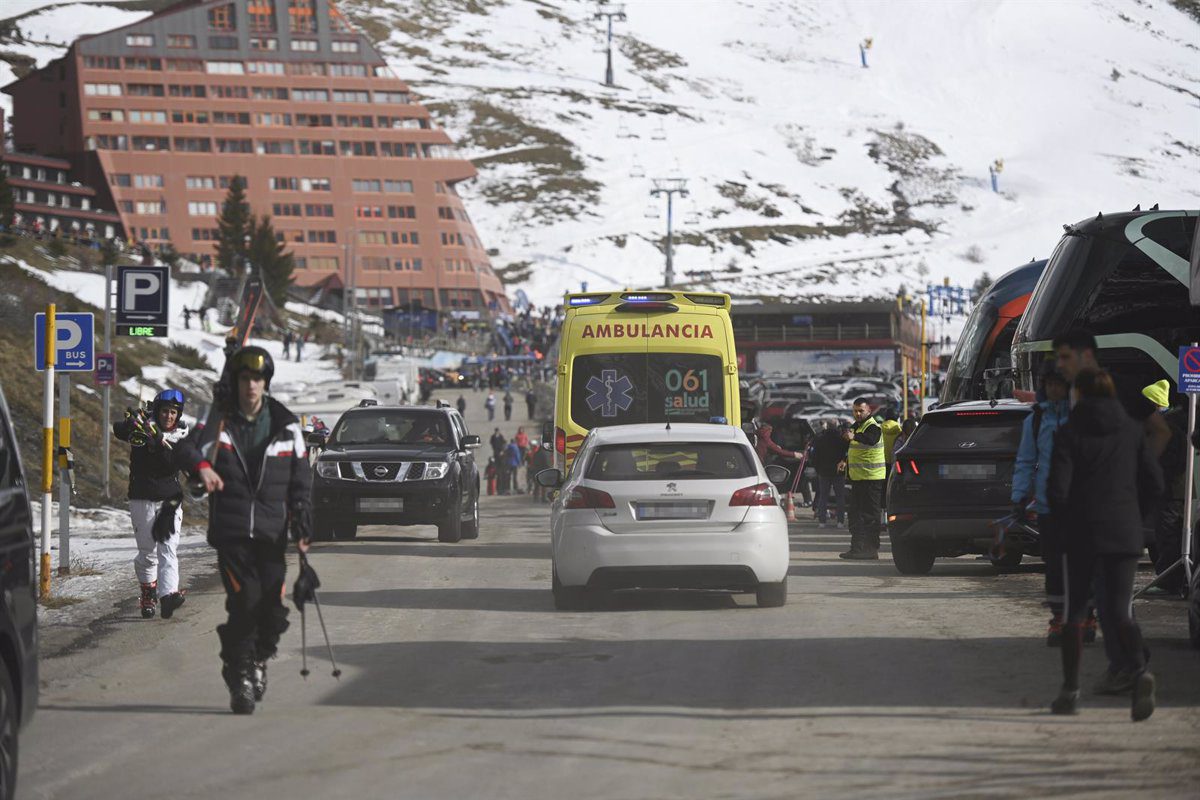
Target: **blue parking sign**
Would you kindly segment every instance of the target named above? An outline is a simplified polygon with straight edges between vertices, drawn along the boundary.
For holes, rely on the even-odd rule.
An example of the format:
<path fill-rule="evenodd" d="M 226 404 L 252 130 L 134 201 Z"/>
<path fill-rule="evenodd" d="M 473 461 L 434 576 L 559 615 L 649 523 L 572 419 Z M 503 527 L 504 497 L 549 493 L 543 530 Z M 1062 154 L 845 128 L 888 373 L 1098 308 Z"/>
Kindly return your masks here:
<path fill-rule="evenodd" d="M 55 369 L 65 371 L 90 372 L 94 370 L 94 313 L 55 313 L 56 345 Z M 35 317 L 35 370 L 41 371 L 45 370 L 45 342 L 46 322 L 44 313 L 37 313 Z"/>

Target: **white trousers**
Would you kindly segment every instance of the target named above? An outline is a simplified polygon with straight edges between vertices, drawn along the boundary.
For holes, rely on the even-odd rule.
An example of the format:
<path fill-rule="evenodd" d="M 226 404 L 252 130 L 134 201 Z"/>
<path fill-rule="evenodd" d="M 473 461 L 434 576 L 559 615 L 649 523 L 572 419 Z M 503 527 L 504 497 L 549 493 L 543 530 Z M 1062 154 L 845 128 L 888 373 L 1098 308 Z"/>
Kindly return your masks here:
<path fill-rule="evenodd" d="M 130 512 L 138 553 L 134 560 L 135 572 L 140 583 L 147 584 L 157 581 L 157 596 L 161 597 L 178 591 L 179 575 L 177 548 L 179 540 L 183 510 L 182 504 L 175 510 L 174 531 L 170 538 L 164 542 L 155 542 L 152 531 L 154 521 L 163 501 L 141 500 L 130 500 Z"/>

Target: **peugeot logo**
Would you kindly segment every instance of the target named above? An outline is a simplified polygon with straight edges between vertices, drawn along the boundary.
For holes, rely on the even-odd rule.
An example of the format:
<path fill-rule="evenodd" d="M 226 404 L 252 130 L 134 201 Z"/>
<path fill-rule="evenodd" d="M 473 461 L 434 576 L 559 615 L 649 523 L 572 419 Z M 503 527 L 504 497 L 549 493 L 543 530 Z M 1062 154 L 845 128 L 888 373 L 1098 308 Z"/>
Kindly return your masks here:
<path fill-rule="evenodd" d="M 380 477 L 385 476 L 388 471 L 387 466 L 379 465 L 374 468 L 374 474 Z"/>
<path fill-rule="evenodd" d="M 666 487 L 666 491 L 673 493 L 677 491 L 677 484 L 673 482 L 669 482 Z"/>
<path fill-rule="evenodd" d="M 976 442 L 972 441 L 965 441 L 967 442 L 962 442 L 957 445 L 961 448 L 972 448 L 976 447 Z"/>

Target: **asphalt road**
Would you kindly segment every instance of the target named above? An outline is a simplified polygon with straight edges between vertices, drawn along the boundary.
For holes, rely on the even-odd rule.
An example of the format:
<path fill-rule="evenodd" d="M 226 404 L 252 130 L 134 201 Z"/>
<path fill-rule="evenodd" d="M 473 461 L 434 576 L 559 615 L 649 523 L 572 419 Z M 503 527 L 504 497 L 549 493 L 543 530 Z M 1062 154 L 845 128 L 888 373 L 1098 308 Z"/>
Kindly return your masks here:
<path fill-rule="evenodd" d="M 930 577 L 902 578 L 889 561 L 849 564 L 836 558 L 848 535 L 804 522 L 793 526 L 789 603 L 781 609 L 757 609 L 750 596 L 668 592 L 622 595 L 600 610 L 568 614 L 552 610 L 546 509 L 522 497 L 486 498 L 479 541 L 439 545 L 433 528 L 361 528 L 359 541 L 314 547 L 326 618 L 344 674 L 333 680 L 315 624 L 309 629 L 310 678 L 301 679 L 298 614 L 271 668 L 268 697 L 252 718 L 230 715 L 216 655 L 223 594 L 212 578 L 196 578 L 188 605 L 171 621 L 141 621 L 132 598 L 86 646 L 44 662 L 41 708 L 22 741 L 20 797 L 27 798 L 546 798 L 846 798 L 1185 797 L 1200 792 L 1200 656 L 1187 646 L 1182 603 L 1139 603 L 1161 688 L 1159 710 L 1149 722 L 1133 725 L 1125 699 L 1086 698 L 1078 718 L 1053 718 L 1045 709 L 1058 686 L 1057 651 L 1045 647 L 1038 566 L 1004 577 L 971 558 L 940 562 Z M 1098 646 L 1085 654 L 1086 686 L 1103 670 Z M 474 423 L 486 442 L 492 428 Z"/>

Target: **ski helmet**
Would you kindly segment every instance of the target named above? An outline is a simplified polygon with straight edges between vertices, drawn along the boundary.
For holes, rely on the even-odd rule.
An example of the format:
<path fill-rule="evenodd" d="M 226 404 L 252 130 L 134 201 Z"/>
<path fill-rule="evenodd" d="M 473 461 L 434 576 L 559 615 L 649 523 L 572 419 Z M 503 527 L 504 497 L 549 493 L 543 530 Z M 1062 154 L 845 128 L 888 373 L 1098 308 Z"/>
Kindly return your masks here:
<path fill-rule="evenodd" d="M 174 389 L 168 389 L 159 393 L 155 398 L 153 402 L 154 410 L 156 411 L 164 407 L 171 407 L 175 408 L 177 412 L 181 413 L 185 404 L 185 396 L 180 390 Z"/>
<path fill-rule="evenodd" d="M 261 375 L 265 378 L 266 386 L 269 390 L 274 371 L 273 359 L 267 350 L 259 346 L 244 346 L 231 355 L 229 361 L 229 379 L 233 385 L 232 389 L 236 390 L 238 376 L 241 372 L 247 371 Z"/>

